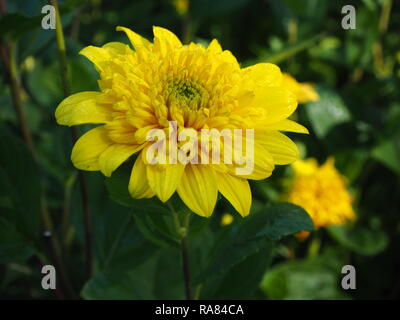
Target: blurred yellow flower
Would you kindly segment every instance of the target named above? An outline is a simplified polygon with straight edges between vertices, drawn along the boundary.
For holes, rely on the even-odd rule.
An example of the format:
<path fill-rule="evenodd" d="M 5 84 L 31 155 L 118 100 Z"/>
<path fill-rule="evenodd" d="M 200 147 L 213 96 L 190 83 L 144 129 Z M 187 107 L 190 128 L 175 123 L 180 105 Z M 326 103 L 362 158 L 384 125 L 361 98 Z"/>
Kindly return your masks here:
<path fill-rule="evenodd" d="M 222 216 L 221 221 L 221 225 L 224 226 L 230 225 L 233 221 L 234 220 L 233 216 L 229 213 L 224 213 Z"/>
<path fill-rule="evenodd" d="M 163 202 L 167 201 L 176 191 L 185 204 L 194 212 L 201 216 L 208 217 L 213 213 L 219 191 L 242 216 L 248 216 L 252 198 L 248 179 L 261 180 L 270 176 L 275 166 L 292 163 L 299 158 L 299 152 L 295 143 L 279 131 L 307 133 L 307 129 L 293 121 L 287 119 L 297 108 L 297 100 L 294 94 L 280 86 L 282 74 L 275 64 L 262 63 L 242 69 L 230 51 L 224 51 L 215 39 L 206 48 L 197 44 L 183 45 L 177 37 L 165 28 L 153 27 L 154 39 L 153 43 L 127 28 L 117 27 L 127 34 L 135 50 L 122 43 L 112 42 L 100 47 L 88 46 L 80 52 L 93 62 L 100 75 L 99 85 L 101 91 L 82 92 L 72 95 L 61 102 L 55 111 L 58 124 L 70 126 L 89 123 L 102 125 L 88 131 L 77 141 L 72 151 L 71 160 L 77 169 L 92 171 L 100 171 L 108 177 L 124 162 L 134 154 L 138 154 L 132 169 L 128 190 L 133 198 L 148 198 L 156 196 Z M 238 141 L 244 143 L 246 151 L 252 148 L 251 156 L 244 158 L 240 143 L 240 149 L 225 140 L 220 145 L 224 152 L 226 146 L 231 153 L 240 154 L 241 163 L 225 161 L 225 153 L 220 157 L 225 162 L 215 164 L 208 155 L 210 140 L 206 140 L 206 145 L 200 152 L 210 162 L 198 164 L 192 161 L 183 163 L 172 162 L 154 164 L 148 156 L 154 145 L 171 148 L 177 136 L 189 128 L 194 135 L 191 145 L 203 142 L 200 131 L 211 128 L 219 133 L 226 129 L 229 133 L 239 131 L 243 129 L 254 133 L 253 137 L 239 137 Z M 176 127 L 172 127 L 175 138 L 170 135 L 150 143 L 148 134 L 154 130 L 169 131 L 172 121 Z M 249 162 L 253 169 L 246 173 L 240 172 Z"/>
<path fill-rule="evenodd" d="M 178 14 L 182 16 L 186 15 L 187 11 L 188 13 L 189 4 L 189 0 L 173 0 L 173 4 Z"/>
<path fill-rule="evenodd" d="M 314 87 L 311 83 L 302 83 L 298 82 L 295 78 L 290 75 L 286 73 L 283 73 L 282 82 L 282 86 L 287 89 L 294 93 L 297 97 L 298 101 L 298 103 L 304 103 L 309 102 L 316 101 L 320 98 Z"/>
<path fill-rule="evenodd" d="M 345 179 L 337 170 L 334 165 L 334 160 L 331 156 L 323 165 L 319 166 L 316 159 L 310 158 L 303 161 L 301 160 L 295 162 L 292 166 L 294 170 L 294 179 L 288 195 L 288 201 L 300 206 L 304 208 L 310 215 L 316 228 L 343 224 L 350 220 L 354 220 L 356 217 L 352 207 L 352 200 L 351 196 L 346 188 L 346 183 Z"/>

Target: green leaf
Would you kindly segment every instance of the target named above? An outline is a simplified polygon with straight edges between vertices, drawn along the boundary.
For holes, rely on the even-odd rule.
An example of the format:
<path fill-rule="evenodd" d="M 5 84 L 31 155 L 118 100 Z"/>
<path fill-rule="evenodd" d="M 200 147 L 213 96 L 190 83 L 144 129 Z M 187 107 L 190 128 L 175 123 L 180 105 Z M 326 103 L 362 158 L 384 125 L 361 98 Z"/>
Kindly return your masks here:
<path fill-rule="evenodd" d="M 387 246 L 389 241 L 388 237 L 386 233 L 380 230 L 370 230 L 365 228 L 361 226 L 356 225 L 352 227 L 344 226 L 332 226 L 328 228 L 330 235 L 339 243 L 344 247 L 349 249 L 353 251 L 358 254 L 369 256 L 375 255 L 383 251 Z"/>
<path fill-rule="evenodd" d="M 122 205 L 132 208 L 133 215 L 136 225 L 146 238 L 158 245 L 167 246 L 178 246 L 178 237 L 171 212 L 156 198 L 148 199 L 133 199 L 128 192 L 128 188 L 130 172 L 132 165 L 131 163 L 127 163 L 119 168 L 110 178 L 106 178 L 106 186 L 110 196 L 113 200 Z"/>
<path fill-rule="evenodd" d="M 98 299 L 102 300 L 109 299 L 113 300 L 120 299 L 124 300 L 129 299 L 133 300 L 154 299 L 184 299 L 183 277 L 181 270 L 180 254 L 178 250 L 165 248 L 162 252 L 159 251 L 149 259 L 144 262 L 129 269 L 110 268 L 102 271 L 92 277 L 85 285 L 80 295 L 86 299 Z"/>
<path fill-rule="evenodd" d="M 0 17 L 0 33 L 4 39 L 9 40 L 15 40 L 19 38 L 23 34 L 33 29 L 41 27 L 42 16 L 29 17 L 20 13 L 11 13 Z"/>
<path fill-rule="evenodd" d="M 281 203 L 264 209 L 245 218 L 239 223 L 233 225 L 222 232 L 219 238 L 215 241 L 216 245 L 212 253 L 210 261 L 208 265 L 195 279 L 195 283 L 199 283 L 211 276 L 218 275 L 225 272 L 248 257 L 258 252 L 267 246 L 285 236 L 293 234 L 302 231 L 313 231 L 313 225 L 312 221 L 308 214 L 301 208 L 292 204 L 286 203 Z"/>
<path fill-rule="evenodd" d="M 299 42 L 292 44 L 282 49 L 281 51 L 273 53 L 261 55 L 260 59 L 267 62 L 277 64 L 281 63 L 286 60 L 302 51 L 312 47 L 316 44 L 316 42 L 326 35 L 322 33 L 306 40 L 299 41 Z"/>
<path fill-rule="evenodd" d="M 141 265 L 131 269 L 132 270 L 111 269 L 103 271 L 93 276 L 85 285 L 82 290 L 81 295 L 84 298 L 90 300 L 133 300 L 154 299 L 153 289 L 152 291 L 153 284 L 152 277 L 154 274 L 156 265 L 154 258 Z"/>
<path fill-rule="evenodd" d="M 5 128 L 0 128 L 0 211 L 0 215 L 15 227 L 15 229 L 25 237 L 29 241 L 33 243 L 38 239 L 39 233 L 41 189 L 37 168 L 31 153 L 22 142 L 9 133 Z"/>
<path fill-rule="evenodd" d="M 114 172 L 110 178 L 105 178 L 105 184 L 110 197 L 114 201 L 124 206 L 131 207 L 136 208 L 134 207 L 139 207 L 147 202 L 147 199 L 140 200 L 134 199 L 130 196 L 128 189 L 130 174 L 130 170 L 132 169 L 132 165 L 124 164 L 119 169 Z"/>
<path fill-rule="evenodd" d="M 14 225 L 7 221 L 7 220 L 0 217 L 0 263 L 19 262 L 23 262 L 25 261 L 34 254 L 35 250 L 28 240 L 16 229 Z"/>
<path fill-rule="evenodd" d="M 250 299 L 253 295 L 263 277 L 264 274 L 272 260 L 274 251 L 274 244 L 270 241 L 266 246 L 259 251 L 249 256 L 241 262 L 232 267 L 228 272 L 221 277 L 213 278 L 206 282 L 201 291 L 201 299 Z"/>
<path fill-rule="evenodd" d="M 372 156 L 376 159 L 395 172 L 400 175 L 400 133 L 398 135 L 389 140 L 383 142 L 376 147 L 372 151 Z"/>
<path fill-rule="evenodd" d="M 97 216 L 94 226 L 96 228 L 94 233 L 99 260 L 101 267 L 108 268 L 130 269 L 143 262 L 153 255 L 157 248 L 144 237 L 135 225 L 130 210 L 123 209 L 119 210 L 116 204 L 110 203 L 115 206 L 108 206 L 112 211 L 103 212 L 103 215 Z"/>
<path fill-rule="evenodd" d="M 332 90 L 327 88 L 318 88 L 318 92 L 320 97 L 319 101 L 307 103 L 305 107 L 306 112 L 311 122 L 314 131 L 317 136 L 321 138 L 325 136 L 332 128 L 339 124 L 347 122 L 351 119 L 350 113 L 349 112 L 341 97 Z"/>
<path fill-rule="evenodd" d="M 341 267 L 345 264 L 339 255 L 329 252 L 318 257 L 297 261 L 287 261 L 279 264 L 272 269 L 267 271 L 261 283 L 261 288 L 268 299 L 279 300 L 283 299 L 292 300 L 342 299 L 348 299 L 340 289 L 339 278 L 341 275 Z"/>
<path fill-rule="evenodd" d="M 165 208 L 159 205 L 155 204 L 150 204 L 146 206 L 144 206 L 140 209 L 134 210 L 134 217 L 136 225 L 145 237 L 154 243 L 158 245 L 165 246 L 179 246 L 179 238 L 173 221 L 171 212 Z"/>

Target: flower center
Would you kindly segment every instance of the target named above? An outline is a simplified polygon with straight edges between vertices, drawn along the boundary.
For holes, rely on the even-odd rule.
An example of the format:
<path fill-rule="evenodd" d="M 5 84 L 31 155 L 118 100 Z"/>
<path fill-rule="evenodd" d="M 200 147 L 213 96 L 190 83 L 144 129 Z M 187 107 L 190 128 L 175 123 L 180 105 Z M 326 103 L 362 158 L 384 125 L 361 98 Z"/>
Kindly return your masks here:
<path fill-rule="evenodd" d="M 208 95 L 205 89 L 199 85 L 189 80 L 181 80 L 177 81 L 172 81 L 167 85 L 166 92 L 167 99 L 169 106 L 175 105 L 182 109 L 187 108 L 191 110 L 198 110 L 203 107 L 207 99 Z"/>

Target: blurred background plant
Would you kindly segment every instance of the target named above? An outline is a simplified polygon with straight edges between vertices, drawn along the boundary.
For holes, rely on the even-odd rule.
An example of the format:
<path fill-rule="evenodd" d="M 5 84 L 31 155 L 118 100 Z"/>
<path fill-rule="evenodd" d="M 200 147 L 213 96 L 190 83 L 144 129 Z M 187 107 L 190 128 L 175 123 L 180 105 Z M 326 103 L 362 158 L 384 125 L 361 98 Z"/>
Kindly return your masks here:
<path fill-rule="evenodd" d="M 210 221 L 192 216 L 190 244 L 194 293 L 199 298 L 270 299 L 388 299 L 400 297 L 400 94 L 398 89 L 400 81 L 400 17 L 399 2 L 390 0 L 337 1 L 295 0 L 182 0 L 102 1 L 67 0 L 59 1 L 68 59 L 70 91 L 97 90 L 97 74 L 90 62 L 77 53 L 84 47 L 114 41 L 127 42 L 123 35 L 114 31 L 117 25 L 126 26 L 151 39 L 151 26 L 158 25 L 171 29 L 183 39 L 206 44 L 216 37 L 225 49 L 231 50 L 244 66 L 259 62 L 273 62 L 301 82 L 312 82 L 317 94 L 301 105 L 293 117 L 310 130 L 310 136 L 292 135 L 301 148 L 303 158 L 315 158 L 320 164 L 334 156 L 336 169 L 344 176 L 356 218 L 352 223 L 319 228 L 302 241 L 293 236 L 281 237 L 298 231 L 306 222 L 279 213 L 280 203 L 293 185 L 294 173 L 291 167 L 279 167 L 269 179 L 252 183 L 254 219 L 243 219 L 222 199 Z M 85 208 L 77 174 L 69 159 L 72 142 L 69 131 L 55 124 L 54 111 L 66 92 L 60 77 L 59 60 L 55 31 L 41 29 L 41 9 L 48 1 L 34 0 L 0 1 L 1 67 L 0 96 L 0 297 L 4 299 L 68 298 L 103 299 L 184 298 L 179 252 L 164 209 L 153 203 L 145 206 L 130 199 L 125 189 L 124 172 L 129 166 L 122 168 L 106 181 L 100 173 L 85 173 L 92 224 L 83 213 Z M 41 285 L 41 265 L 56 264 L 60 283 L 55 292 L 42 290 Z M 340 286 L 341 268 L 348 263 L 357 269 L 357 290 L 343 291 Z M 349 4 L 356 7 L 356 30 L 341 29 L 341 7 Z M 268 234 L 261 242 L 250 237 L 255 230 Z M 254 228 L 261 220 L 266 227 L 262 230 Z M 88 233 L 93 251 L 88 254 Z M 286 223 L 283 232 L 276 222 Z"/>

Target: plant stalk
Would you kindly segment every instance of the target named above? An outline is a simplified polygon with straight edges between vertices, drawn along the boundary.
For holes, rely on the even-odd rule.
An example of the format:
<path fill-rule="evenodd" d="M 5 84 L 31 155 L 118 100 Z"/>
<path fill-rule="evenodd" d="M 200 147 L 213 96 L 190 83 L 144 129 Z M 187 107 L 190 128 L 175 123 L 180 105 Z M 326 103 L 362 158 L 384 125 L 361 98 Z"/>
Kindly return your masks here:
<path fill-rule="evenodd" d="M 183 278 L 184 282 L 185 294 L 187 300 L 193 300 L 193 292 L 191 287 L 191 283 L 189 257 L 189 253 L 188 238 L 190 215 L 188 214 L 185 215 L 183 223 L 179 220 L 178 214 L 173 207 L 169 201 L 167 204 L 172 214 L 172 215 L 176 229 L 176 231 L 180 238 L 181 259 L 182 265 Z"/>
<path fill-rule="evenodd" d="M 85 177 L 82 171 L 78 171 L 78 179 L 80 186 L 84 222 L 85 238 L 85 272 L 87 280 L 91 277 L 92 269 L 92 224 L 90 212 L 87 185 Z M 50 4 L 55 7 L 56 15 L 56 35 L 61 75 L 64 97 L 68 97 L 71 93 L 70 84 L 70 79 L 67 60 L 66 49 L 63 30 L 57 0 L 50 0 Z M 75 127 L 71 127 L 71 137 L 74 144 L 77 139 L 77 132 Z"/>

